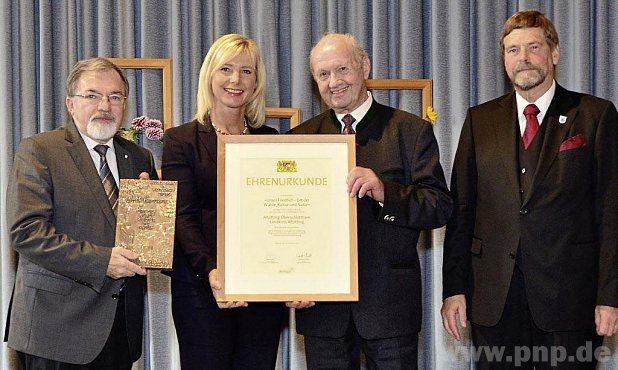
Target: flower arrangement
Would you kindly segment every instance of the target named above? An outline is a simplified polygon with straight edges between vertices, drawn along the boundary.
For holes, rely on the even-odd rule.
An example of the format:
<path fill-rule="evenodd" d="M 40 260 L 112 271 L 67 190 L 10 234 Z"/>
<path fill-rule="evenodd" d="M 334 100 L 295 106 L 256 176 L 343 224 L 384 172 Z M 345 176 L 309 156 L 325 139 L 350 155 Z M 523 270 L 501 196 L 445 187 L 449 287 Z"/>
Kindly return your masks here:
<path fill-rule="evenodd" d="M 135 117 L 131 122 L 131 128 L 122 128 L 118 131 L 118 135 L 130 141 L 135 142 L 141 134 L 144 134 L 147 139 L 154 141 L 162 141 L 164 132 L 162 123 L 160 120 L 152 119 L 146 116 Z"/>
<path fill-rule="evenodd" d="M 438 116 L 437 112 L 432 106 L 428 106 L 427 109 L 427 118 L 428 120 L 432 125 L 436 123 Z"/>

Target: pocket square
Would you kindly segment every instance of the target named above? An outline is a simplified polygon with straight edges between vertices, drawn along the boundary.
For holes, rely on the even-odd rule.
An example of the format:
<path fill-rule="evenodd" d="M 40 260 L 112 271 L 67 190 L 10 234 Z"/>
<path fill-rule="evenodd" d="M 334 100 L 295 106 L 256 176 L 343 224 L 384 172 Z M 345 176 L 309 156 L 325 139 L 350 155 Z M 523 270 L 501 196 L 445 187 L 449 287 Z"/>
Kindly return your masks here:
<path fill-rule="evenodd" d="M 563 151 L 581 148 L 586 147 L 587 145 L 582 135 L 578 134 L 562 142 L 560 146 L 559 151 Z"/>

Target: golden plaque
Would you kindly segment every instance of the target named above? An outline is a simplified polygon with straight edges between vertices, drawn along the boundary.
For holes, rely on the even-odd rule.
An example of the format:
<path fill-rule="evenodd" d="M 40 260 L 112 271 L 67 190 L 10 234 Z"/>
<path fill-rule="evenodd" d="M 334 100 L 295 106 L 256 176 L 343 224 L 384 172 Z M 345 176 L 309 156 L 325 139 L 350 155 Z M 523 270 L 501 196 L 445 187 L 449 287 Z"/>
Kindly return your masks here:
<path fill-rule="evenodd" d="M 132 251 L 139 255 L 137 263 L 144 268 L 163 269 L 172 269 L 172 263 L 175 226 L 177 191 L 177 181 L 169 181 L 124 179 L 120 179 L 119 196 L 115 245 Z"/>

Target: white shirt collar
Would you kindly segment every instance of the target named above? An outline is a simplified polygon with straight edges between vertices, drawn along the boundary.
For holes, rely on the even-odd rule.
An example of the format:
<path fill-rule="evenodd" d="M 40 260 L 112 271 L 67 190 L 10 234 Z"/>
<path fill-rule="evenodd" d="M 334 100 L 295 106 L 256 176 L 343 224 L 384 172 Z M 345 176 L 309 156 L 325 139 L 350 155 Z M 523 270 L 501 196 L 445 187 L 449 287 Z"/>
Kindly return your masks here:
<path fill-rule="evenodd" d="M 108 149 L 106 153 L 106 159 L 111 172 L 117 184 L 119 184 L 119 174 L 114 144 L 113 141 L 113 137 L 106 142 L 102 144 L 90 138 L 83 134 L 78 131 L 84 142 L 86 146 L 97 171 L 100 166 L 100 157 L 98 153 L 94 150 L 94 147 L 99 144 L 108 146 Z"/>
<path fill-rule="evenodd" d="M 534 102 L 529 102 L 523 98 L 520 94 L 516 92 L 516 100 L 517 108 L 518 120 L 520 127 L 520 131 L 522 135 L 525 129 L 526 121 L 524 114 L 524 110 L 527 105 L 531 104 L 535 104 L 540 111 L 537 117 L 539 124 L 542 124 L 544 117 L 555 94 L 556 86 L 555 80 L 553 80 L 550 88 L 540 97 Z"/>
<path fill-rule="evenodd" d="M 89 151 L 94 149 L 95 146 L 100 144 L 102 144 L 98 142 L 79 132 L 87 147 Z M 106 145 L 110 148 L 108 151 L 111 149 L 111 150 L 115 152 L 114 149 L 113 141 L 113 137 L 101 145 Z"/>
<path fill-rule="evenodd" d="M 367 91 L 368 98 L 358 107 L 353 111 L 349 113 L 355 120 L 352 126 L 355 130 L 358 123 L 362 120 L 369 110 L 373 102 L 373 100 L 371 92 Z M 340 123 L 342 123 L 342 131 L 343 129 L 343 123 L 342 118 L 348 113 L 338 114 L 336 112 L 336 116 Z"/>

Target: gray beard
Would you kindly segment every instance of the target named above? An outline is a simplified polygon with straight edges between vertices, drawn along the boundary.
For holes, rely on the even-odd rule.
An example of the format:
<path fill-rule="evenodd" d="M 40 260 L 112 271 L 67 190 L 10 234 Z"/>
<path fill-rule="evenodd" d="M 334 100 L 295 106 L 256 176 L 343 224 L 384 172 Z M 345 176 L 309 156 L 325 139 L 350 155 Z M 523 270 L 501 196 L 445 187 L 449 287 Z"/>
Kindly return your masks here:
<path fill-rule="evenodd" d="M 543 81 L 542 79 L 527 79 L 523 81 L 518 81 L 517 79 L 513 82 L 516 87 L 517 87 L 523 91 L 527 91 L 532 89 L 540 85 Z"/>
<path fill-rule="evenodd" d="M 535 69 L 536 75 L 532 76 L 521 77 L 517 75 L 513 78 L 512 83 L 517 87 L 523 91 L 527 91 L 532 89 L 542 84 L 546 77 L 541 70 Z M 526 73 L 530 73 L 529 71 Z"/>
<path fill-rule="evenodd" d="M 87 124 L 87 130 L 88 136 L 95 140 L 107 141 L 113 137 L 116 133 L 118 129 L 118 125 L 114 123 L 115 124 L 105 124 L 97 122 L 92 121 Z"/>

